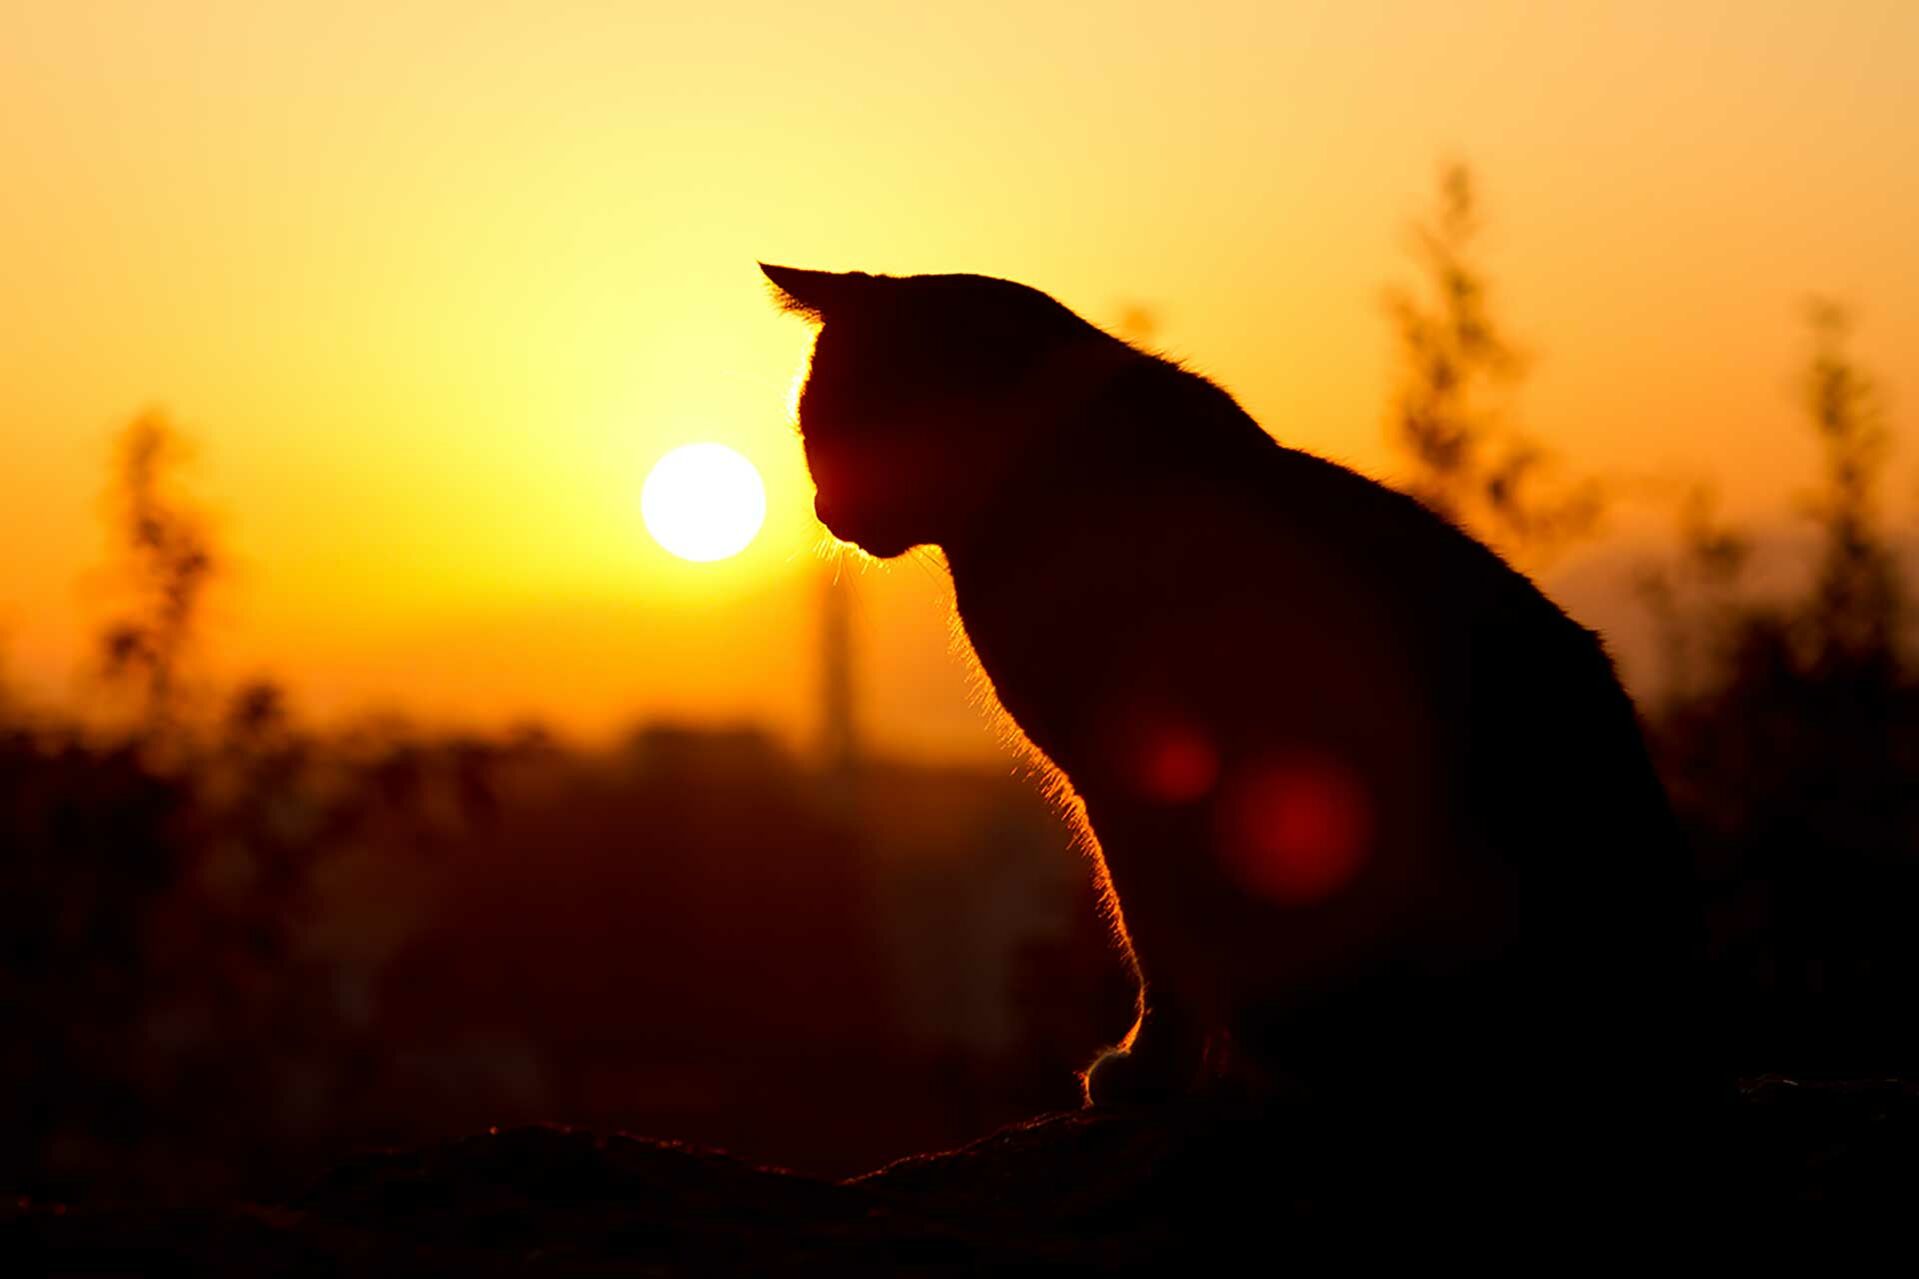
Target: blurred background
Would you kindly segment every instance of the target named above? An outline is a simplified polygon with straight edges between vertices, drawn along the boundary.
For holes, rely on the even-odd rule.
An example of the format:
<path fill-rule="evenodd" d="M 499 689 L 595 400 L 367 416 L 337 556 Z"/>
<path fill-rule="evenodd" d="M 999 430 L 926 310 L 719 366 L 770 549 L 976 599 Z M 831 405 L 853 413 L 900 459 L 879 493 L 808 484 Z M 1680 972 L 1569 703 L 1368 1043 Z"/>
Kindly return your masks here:
<path fill-rule="evenodd" d="M 976 270 L 1037 285 L 1113 331 L 1219 379 L 1279 438 L 1409 489 L 1502 549 L 1614 648 L 1692 838 L 1709 907 L 1717 1015 L 1741 1071 L 1864 1076 L 1919 1070 L 1919 635 L 1912 615 L 1919 467 L 1906 447 L 1919 371 L 1919 9 L 1906 3 L 1213 5 L 1066 9 L 840 7 L 196 4 L 0 5 L 0 633 L 1 1183 L 34 1196 L 270 1194 L 354 1147 L 547 1119 L 705 1141 L 810 1172 L 851 1173 L 1077 1099 L 1073 1071 L 1130 1024 L 1132 1001 L 1062 815 L 1005 740 L 952 637 L 950 596 L 936 556 L 872 565 L 823 545 L 789 412 L 811 334 L 770 305 L 754 261 L 893 272 Z M 764 480 L 766 520 L 744 551 L 710 563 L 678 559 L 648 533 L 640 486 L 669 449 L 700 440 L 737 449 Z"/>

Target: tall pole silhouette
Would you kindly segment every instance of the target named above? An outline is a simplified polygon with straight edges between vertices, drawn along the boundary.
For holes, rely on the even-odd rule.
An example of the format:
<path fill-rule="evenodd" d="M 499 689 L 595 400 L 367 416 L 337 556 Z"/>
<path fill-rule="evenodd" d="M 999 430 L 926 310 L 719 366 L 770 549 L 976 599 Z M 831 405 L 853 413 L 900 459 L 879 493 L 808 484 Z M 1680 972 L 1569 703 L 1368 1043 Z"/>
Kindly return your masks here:
<path fill-rule="evenodd" d="M 821 760 L 827 771 L 842 775 L 853 773 L 859 760 L 852 622 L 852 582 L 835 569 L 824 576 L 821 589 Z"/>

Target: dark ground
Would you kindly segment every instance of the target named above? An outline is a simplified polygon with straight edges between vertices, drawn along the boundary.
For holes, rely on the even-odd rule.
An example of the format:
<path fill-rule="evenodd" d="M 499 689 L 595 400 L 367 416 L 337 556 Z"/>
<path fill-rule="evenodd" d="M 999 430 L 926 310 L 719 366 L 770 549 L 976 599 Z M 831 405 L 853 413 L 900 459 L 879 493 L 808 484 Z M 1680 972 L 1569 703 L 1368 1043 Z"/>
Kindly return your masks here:
<path fill-rule="evenodd" d="M 351 1158 L 291 1202 L 165 1210 L 10 1201 L 0 1217 L 0 1263 L 8 1274 L 494 1273 L 648 1274 L 910 1273 L 951 1268 L 1063 1265 L 1082 1270 L 1169 1269 L 1332 1245 L 1349 1258 L 1385 1250 L 1530 1249 L 1540 1219 L 1518 1199 L 1536 1192 L 1549 1213 L 1556 1189 L 1524 1174 L 1502 1187 L 1479 1167 L 1448 1157 L 1430 1174 L 1382 1176 L 1391 1154 L 1361 1160 L 1327 1153 L 1356 1143 L 1288 1138 L 1277 1123 L 1213 1107 L 1153 1112 L 1087 1112 L 1044 1116 L 951 1152 L 914 1157 L 841 1184 L 807 1178 L 673 1142 L 554 1128 L 521 1128 Z M 1661 1214 L 1627 1183 L 1571 1210 L 1585 1222 L 1553 1231 L 1550 1255 L 1562 1261 L 1654 1239 L 1663 1251 L 1677 1225 L 1717 1257 L 1803 1228 L 1902 1233 L 1919 1214 L 1919 1084 L 1891 1080 L 1807 1083 L 1771 1078 L 1747 1083 L 1727 1117 L 1710 1166 L 1685 1179 L 1679 1205 Z M 1669 1152 L 1648 1150 L 1647 1168 L 1662 1166 Z"/>

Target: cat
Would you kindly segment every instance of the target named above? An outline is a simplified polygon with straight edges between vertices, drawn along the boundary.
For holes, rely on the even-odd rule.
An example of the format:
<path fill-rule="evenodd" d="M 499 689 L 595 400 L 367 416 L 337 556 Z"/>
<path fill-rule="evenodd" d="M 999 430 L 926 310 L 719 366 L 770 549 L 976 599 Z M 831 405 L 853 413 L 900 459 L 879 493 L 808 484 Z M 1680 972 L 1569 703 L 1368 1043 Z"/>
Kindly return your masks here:
<path fill-rule="evenodd" d="M 1711 1083 L 1699 995 L 1701 925 L 1686 851 L 1628 699 L 1600 642 L 1485 545 L 1408 496 L 1324 459 L 1281 446 L 1214 382 L 1111 336 L 1036 289 L 987 276 L 832 273 L 761 264 L 782 305 L 819 325 L 797 417 L 820 520 L 835 536 L 883 559 L 929 544 L 944 551 L 963 632 L 1002 707 L 1083 805 L 1098 887 L 1141 986 L 1136 1025 L 1082 1076 L 1089 1106 L 1146 1104 L 1226 1090 L 1453 1116 L 1477 1135 L 1548 1127 L 1598 1142 L 1673 1123 Z"/>

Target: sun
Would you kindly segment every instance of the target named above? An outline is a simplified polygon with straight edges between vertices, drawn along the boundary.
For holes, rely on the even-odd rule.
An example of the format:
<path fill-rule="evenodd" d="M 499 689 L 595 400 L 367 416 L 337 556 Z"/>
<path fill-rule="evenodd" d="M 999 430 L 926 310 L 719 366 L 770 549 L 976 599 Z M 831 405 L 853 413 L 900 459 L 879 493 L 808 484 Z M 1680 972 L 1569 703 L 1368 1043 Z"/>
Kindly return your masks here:
<path fill-rule="evenodd" d="M 654 539 L 671 554 L 693 562 L 713 562 L 734 556 L 750 545 L 762 526 L 766 512 L 765 488 L 759 473 L 747 458 L 725 445 L 710 442 L 689 444 L 671 450 L 654 465 L 643 484 L 640 501 L 643 520 Z"/>

